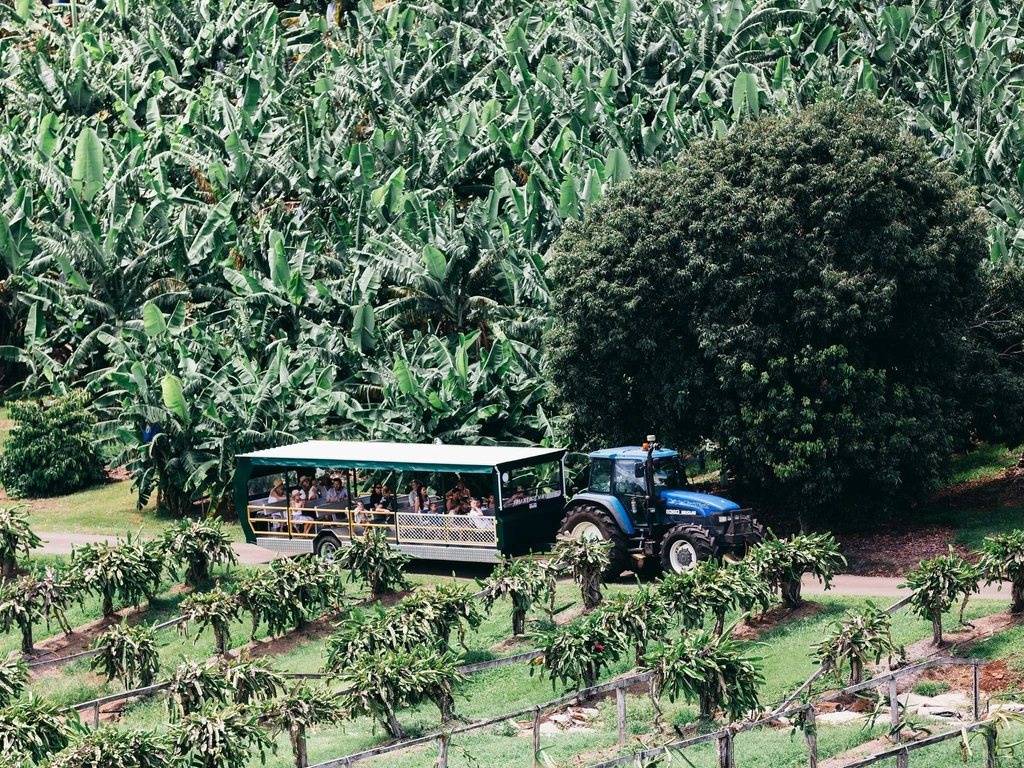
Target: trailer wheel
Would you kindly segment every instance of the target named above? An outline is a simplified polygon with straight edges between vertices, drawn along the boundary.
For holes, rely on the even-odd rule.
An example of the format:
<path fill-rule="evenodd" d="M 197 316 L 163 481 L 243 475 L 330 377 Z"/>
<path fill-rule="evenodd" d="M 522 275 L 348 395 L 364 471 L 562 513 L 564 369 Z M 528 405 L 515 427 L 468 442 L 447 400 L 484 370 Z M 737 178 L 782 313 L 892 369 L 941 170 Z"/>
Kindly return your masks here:
<path fill-rule="evenodd" d="M 326 533 L 321 535 L 314 543 L 314 551 L 316 555 L 328 561 L 332 561 L 339 555 L 342 546 L 337 537 L 330 533 Z"/>
<path fill-rule="evenodd" d="M 661 561 L 663 569 L 667 572 L 678 574 L 692 570 L 699 561 L 711 559 L 715 554 L 715 545 L 711 536 L 703 527 L 692 525 L 677 525 L 667 531 L 661 542 Z"/>
<path fill-rule="evenodd" d="M 603 579 L 610 580 L 618 578 L 623 572 L 631 567 L 631 561 L 625 536 L 611 515 L 601 508 L 586 504 L 573 507 L 567 511 L 560 528 L 560 534 L 576 538 L 599 538 L 612 542 L 609 564 L 603 572 Z"/>

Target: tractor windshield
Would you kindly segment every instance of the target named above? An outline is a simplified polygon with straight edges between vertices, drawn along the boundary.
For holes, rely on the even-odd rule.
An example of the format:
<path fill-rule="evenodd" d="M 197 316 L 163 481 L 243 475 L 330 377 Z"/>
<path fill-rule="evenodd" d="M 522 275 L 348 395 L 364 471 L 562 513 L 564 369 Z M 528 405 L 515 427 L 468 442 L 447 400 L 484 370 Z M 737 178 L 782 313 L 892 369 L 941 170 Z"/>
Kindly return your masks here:
<path fill-rule="evenodd" d="M 683 467 L 677 457 L 655 458 L 653 463 L 655 492 L 663 490 L 679 490 L 686 487 L 686 479 Z"/>

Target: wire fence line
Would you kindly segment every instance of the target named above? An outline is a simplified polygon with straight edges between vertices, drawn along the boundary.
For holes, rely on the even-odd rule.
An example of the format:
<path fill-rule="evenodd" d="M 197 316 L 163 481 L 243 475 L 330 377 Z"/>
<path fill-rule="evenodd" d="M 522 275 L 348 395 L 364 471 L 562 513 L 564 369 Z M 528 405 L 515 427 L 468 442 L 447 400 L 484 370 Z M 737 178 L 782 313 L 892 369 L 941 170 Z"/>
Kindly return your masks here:
<path fill-rule="evenodd" d="M 163 682 L 86 701 L 71 705 L 60 710 L 63 713 L 80 712 L 92 709 L 92 721 L 95 728 L 99 726 L 101 710 L 104 705 L 141 697 L 169 689 L 171 685 L 170 681 Z M 456 667 L 456 671 L 465 675 L 534 660 L 545 656 L 542 650 L 533 650 L 506 657 L 463 665 Z M 306 673 L 281 673 L 284 677 L 292 679 L 330 679 L 334 675 L 320 672 Z M 84 655 L 93 655 L 103 649 L 97 649 Z M 337 696 L 345 695 L 349 690 L 338 691 Z"/>
<path fill-rule="evenodd" d="M 804 730 L 808 748 L 808 762 L 811 768 L 817 767 L 817 746 L 814 728 L 816 709 L 822 704 L 856 693 L 889 684 L 890 690 L 890 706 L 898 741 L 900 728 L 896 719 L 899 711 L 895 683 L 899 679 L 937 666 L 952 665 L 969 665 L 976 670 L 986 662 L 977 659 L 939 658 L 902 668 L 824 696 L 812 702 L 773 712 L 765 717 L 650 749 L 590 765 L 589 768 L 613 768 L 633 764 L 637 765 L 670 753 L 710 742 L 718 742 L 719 768 L 735 768 L 734 739 L 738 734 L 759 728 L 782 719 L 803 715 L 806 723 Z M 439 757 L 436 766 L 447 768 L 447 744 L 456 735 L 480 730 L 505 721 L 531 716 L 533 721 L 533 768 L 539 765 L 541 719 L 546 712 L 572 702 L 591 699 L 596 696 L 614 691 L 616 695 L 619 747 L 625 747 L 627 742 L 626 713 L 626 689 L 639 684 L 649 683 L 655 675 L 655 671 L 644 671 L 562 696 L 534 706 L 366 750 L 315 764 L 309 768 L 348 768 L 358 762 L 438 742 Z M 901 755 L 930 744 L 957 737 L 966 729 L 972 732 L 986 723 L 981 719 L 978 677 L 975 673 L 974 719 L 972 724 L 958 728 L 929 741 L 910 742 L 893 748 L 881 756 L 873 756 L 858 766 Z"/>
<path fill-rule="evenodd" d="M 810 720 L 809 763 L 813 768 L 817 765 L 816 737 L 812 734 L 816 705 L 890 682 L 891 709 L 898 714 L 898 707 L 895 697 L 895 680 L 936 666 L 966 664 L 974 666 L 974 721 L 979 719 L 978 665 L 984 663 L 971 659 L 941 658 L 893 671 L 822 698 L 814 704 L 792 705 L 813 683 L 829 671 L 828 665 L 823 665 L 775 710 L 762 719 L 661 747 L 636 755 L 629 755 L 599 764 L 591 768 L 610 768 L 664 754 L 666 749 L 677 749 L 717 740 L 720 766 L 730 768 L 734 765 L 733 738 L 736 733 L 760 727 L 784 718 L 802 714 Z M 586 689 L 537 705 L 465 725 L 326 761 L 310 768 L 345 768 L 360 761 L 434 742 L 438 742 L 438 767 L 447 768 L 447 746 L 453 735 L 482 729 L 497 723 L 533 714 L 533 768 L 537 768 L 540 748 L 540 724 L 543 713 L 573 700 L 586 699 L 615 690 L 619 746 L 624 747 L 627 741 L 625 690 L 634 685 L 650 682 L 654 675 L 653 671 L 645 671 Z M 912 596 L 907 596 L 889 606 L 884 612 L 893 614 L 910 603 Z M 544 654 L 535 650 L 536 658 Z"/>

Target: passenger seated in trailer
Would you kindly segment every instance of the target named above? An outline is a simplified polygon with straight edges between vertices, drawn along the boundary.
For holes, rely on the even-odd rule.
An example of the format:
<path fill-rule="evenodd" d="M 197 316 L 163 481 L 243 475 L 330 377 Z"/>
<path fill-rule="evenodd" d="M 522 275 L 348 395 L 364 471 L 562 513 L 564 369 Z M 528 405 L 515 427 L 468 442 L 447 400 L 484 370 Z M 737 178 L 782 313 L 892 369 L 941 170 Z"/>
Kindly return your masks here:
<path fill-rule="evenodd" d="M 408 496 L 408 511 L 413 512 L 420 513 L 424 511 L 425 507 L 423 503 L 425 493 L 425 489 L 419 480 L 413 479 L 411 483 L 411 490 Z"/>
<path fill-rule="evenodd" d="M 353 523 L 365 524 L 369 522 L 369 521 L 365 505 L 362 500 L 357 500 L 353 512 Z"/>
<path fill-rule="evenodd" d="M 279 477 L 274 480 L 273 486 L 265 503 L 268 505 L 279 505 L 287 500 L 287 496 L 285 488 L 285 483 L 284 479 Z"/>
<path fill-rule="evenodd" d="M 312 479 L 308 476 L 302 476 L 300 479 L 300 487 L 301 497 L 304 502 L 315 500 L 319 498 L 317 490 L 314 486 Z"/>
<path fill-rule="evenodd" d="M 321 476 L 317 483 L 318 497 L 322 499 L 325 497 L 328 491 L 332 486 L 332 477 L 325 471 Z"/>
<path fill-rule="evenodd" d="M 455 488 L 449 490 L 446 496 L 446 506 L 449 512 L 462 513 L 460 511 L 464 505 L 468 512 L 468 504 L 471 493 L 462 477 L 459 477 Z"/>
<path fill-rule="evenodd" d="M 382 484 L 376 483 L 373 487 L 369 499 L 369 507 L 372 509 L 376 509 L 380 503 L 383 496 Z"/>
<path fill-rule="evenodd" d="M 526 503 L 529 499 L 529 497 L 524 486 L 520 484 L 516 486 L 516 492 L 506 501 L 506 505 L 516 505 Z"/>
<path fill-rule="evenodd" d="M 303 525 L 293 526 L 296 531 L 304 534 L 311 532 L 313 518 L 303 513 L 305 501 L 302 497 L 302 491 L 298 489 L 292 490 L 291 502 L 289 509 L 291 513 L 291 519 L 293 523 L 299 522 Z"/>
<path fill-rule="evenodd" d="M 347 488 L 343 484 L 343 478 L 335 476 L 331 481 L 331 487 L 328 488 L 324 496 L 325 503 L 332 504 L 342 504 L 347 506 L 349 496 Z"/>
<path fill-rule="evenodd" d="M 470 508 L 467 515 L 473 519 L 473 523 L 477 528 L 484 529 L 493 527 L 493 521 L 486 519 L 488 515 L 482 507 L 480 499 L 474 497 L 471 501 Z"/>

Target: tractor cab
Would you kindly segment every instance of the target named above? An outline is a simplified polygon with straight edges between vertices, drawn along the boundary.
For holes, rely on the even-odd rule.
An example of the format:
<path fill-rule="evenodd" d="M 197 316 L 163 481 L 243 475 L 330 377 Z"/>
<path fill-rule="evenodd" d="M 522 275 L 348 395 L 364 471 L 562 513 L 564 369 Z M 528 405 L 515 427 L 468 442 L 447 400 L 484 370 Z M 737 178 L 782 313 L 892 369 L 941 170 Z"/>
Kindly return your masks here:
<path fill-rule="evenodd" d="M 650 444 L 606 449 L 589 454 L 591 460 L 590 479 L 587 493 L 606 494 L 612 496 L 621 508 L 621 514 L 628 516 L 634 528 L 653 528 L 660 525 L 683 522 L 695 517 L 707 517 L 741 508 L 735 502 L 719 497 L 688 490 L 689 483 L 686 472 L 686 461 L 676 451 Z"/>

